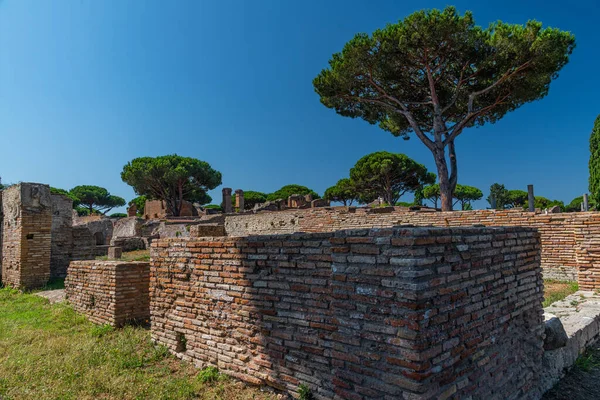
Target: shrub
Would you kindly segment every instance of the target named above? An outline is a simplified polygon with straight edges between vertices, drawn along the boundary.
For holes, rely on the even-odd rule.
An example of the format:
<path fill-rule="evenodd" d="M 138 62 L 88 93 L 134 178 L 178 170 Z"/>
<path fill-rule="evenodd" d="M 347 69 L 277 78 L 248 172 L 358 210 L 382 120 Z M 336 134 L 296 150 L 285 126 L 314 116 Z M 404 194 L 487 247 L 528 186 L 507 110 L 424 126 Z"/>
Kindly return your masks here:
<path fill-rule="evenodd" d="M 111 218 L 126 218 L 127 216 L 127 214 L 123 213 L 114 213 L 109 216 Z"/>

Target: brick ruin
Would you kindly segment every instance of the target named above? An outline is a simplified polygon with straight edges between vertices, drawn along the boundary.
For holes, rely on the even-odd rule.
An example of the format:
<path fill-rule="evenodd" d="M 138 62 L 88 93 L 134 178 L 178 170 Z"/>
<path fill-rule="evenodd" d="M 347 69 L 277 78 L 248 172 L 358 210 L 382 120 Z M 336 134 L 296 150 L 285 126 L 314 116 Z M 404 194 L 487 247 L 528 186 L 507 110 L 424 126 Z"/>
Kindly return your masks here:
<path fill-rule="evenodd" d="M 69 272 L 65 281 L 65 290 L 67 298 L 75 310 L 88 316 L 91 321 L 97 324 L 107 324 L 118 327 L 130 322 L 147 322 L 149 318 L 149 263 L 145 262 L 95 261 L 89 260 L 87 261 L 72 261 L 69 267 Z"/>
<path fill-rule="evenodd" d="M 34 184 L 17 184 L 2 191 L 3 226 L 2 239 L 2 283 L 26 289 L 42 286 L 50 279 L 52 206 L 48 185 Z"/>
<path fill-rule="evenodd" d="M 48 185 L 33 183 L 21 183 L 7 188 L 0 192 L 0 254 L 1 278 L 3 283 L 24 289 L 34 288 L 44 286 L 51 278 L 66 278 L 70 260 L 92 259 L 108 253 L 108 243 L 100 245 L 99 238 L 110 243 L 112 230 L 112 221 L 104 219 L 89 222 L 74 220 L 73 213 L 72 200 L 66 196 L 58 194 L 51 194 Z"/>
<path fill-rule="evenodd" d="M 149 200 L 145 202 L 144 214 L 143 219 L 163 219 L 167 218 L 171 216 L 168 211 L 166 205 L 165 201 L 155 200 Z M 198 212 L 191 202 L 183 201 L 180 216 L 183 217 L 198 216 Z"/>
<path fill-rule="evenodd" d="M 67 268 L 72 258 L 72 252 L 74 244 L 74 240 L 72 232 L 73 218 L 73 202 L 69 197 L 58 194 L 51 194 L 52 210 L 52 216 L 51 229 L 52 233 L 51 244 L 51 253 L 50 268 L 52 277 L 63 278 L 67 276 Z"/>
<path fill-rule="evenodd" d="M 179 357 L 200 366 L 215 365 L 228 374 L 254 384 L 265 384 L 294 393 L 302 382 L 320 399 L 369 399 L 392 398 L 419 399 L 472 398 L 537 398 L 537 384 L 542 368 L 543 343 L 542 294 L 539 235 L 529 228 L 395 228 L 232 238 L 169 238 L 153 242 L 150 285 L 152 337 Z"/>

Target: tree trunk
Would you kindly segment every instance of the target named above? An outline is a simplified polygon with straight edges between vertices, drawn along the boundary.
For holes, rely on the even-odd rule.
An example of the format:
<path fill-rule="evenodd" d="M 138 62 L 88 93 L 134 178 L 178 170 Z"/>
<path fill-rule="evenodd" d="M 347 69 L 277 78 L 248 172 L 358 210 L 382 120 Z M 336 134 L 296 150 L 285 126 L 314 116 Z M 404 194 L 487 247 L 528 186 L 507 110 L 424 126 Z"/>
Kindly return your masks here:
<path fill-rule="evenodd" d="M 172 199 L 167 199 L 165 200 L 167 207 L 167 208 L 171 213 L 174 216 L 178 216 L 177 210 L 176 207 L 176 201 L 175 201 Z"/>
<path fill-rule="evenodd" d="M 452 196 L 453 189 L 449 178 L 446 158 L 444 149 L 443 145 L 438 147 L 433 151 L 434 158 L 438 172 L 438 177 L 440 189 L 440 193 L 441 205 L 442 211 L 452 211 L 453 207 Z"/>

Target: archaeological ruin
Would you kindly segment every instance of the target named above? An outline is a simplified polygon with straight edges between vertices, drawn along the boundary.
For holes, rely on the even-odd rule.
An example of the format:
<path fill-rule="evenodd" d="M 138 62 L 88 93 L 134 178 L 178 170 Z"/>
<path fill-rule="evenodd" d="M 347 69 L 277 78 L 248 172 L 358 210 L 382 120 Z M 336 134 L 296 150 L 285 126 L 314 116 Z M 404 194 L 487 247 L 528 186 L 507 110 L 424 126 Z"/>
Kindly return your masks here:
<path fill-rule="evenodd" d="M 539 399 L 600 335 L 600 299 L 595 293 L 600 287 L 600 254 L 596 237 L 600 237 L 600 212 L 556 213 L 488 210 L 441 212 L 429 209 L 413 210 L 402 207 L 333 207 L 299 195 L 244 210 L 243 191 L 223 190 L 225 214 L 196 209 L 197 214 L 183 217 L 137 218 L 76 217 L 69 198 L 50 193 L 47 184 L 23 183 L 5 189 L 0 196 L 2 283 L 23 289 L 42 287 L 52 278 L 65 278 L 66 295 L 73 308 L 98 324 L 149 323 L 153 341 L 167 347 L 171 353 L 200 367 L 216 366 L 223 372 L 251 384 L 266 385 L 294 394 L 302 383 L 319 399 L 425 399 L 500 398 Z M 543 310 L 543 278 L 579 281 L 578 302 L 566 299 Z M 122 251 L 150 249 L 150 262 L 127 262 L 119 260 Z"/>

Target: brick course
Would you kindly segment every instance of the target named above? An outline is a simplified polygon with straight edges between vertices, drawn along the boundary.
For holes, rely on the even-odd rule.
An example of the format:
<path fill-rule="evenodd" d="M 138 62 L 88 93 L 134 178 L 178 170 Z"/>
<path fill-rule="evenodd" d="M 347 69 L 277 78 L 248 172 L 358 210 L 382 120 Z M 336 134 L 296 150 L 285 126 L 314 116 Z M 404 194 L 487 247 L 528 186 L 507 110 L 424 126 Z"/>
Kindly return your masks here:
<path fill-rule="evenodd" d="M 227 215 L 225 225 L 227 234 L 231 236 L 303 232 L 330 232 L 343 229 L 378 227 L 386 227 L 410 224 L 418 226 L 439 226 L 443 227 L 483 225 L 488 226 L 521 226 L 537 228 L 540 233 L 542 249 L 541 260 L 545 278 L 565 280 L 578 280 L 581 288 L 585 290 L 600 289 L 600 268 L 593 265 L 600 265 L 600 239 L 592 239 L 600 236 L 600 212 L 590 212 L 547 214 L 509 210 L 483 210 L 444 212 L 424 211 L 410 211 L 406 208 L 394 207 L 378 209 L 343 207 L 302 210 L 293 210 L 245 215 Z"/>
<path fill-rule="evenodd" d="M 108 324 L 114 326 L 121 326 L 127 323 L 140 321 L 144 322 L 149 319 L 149 263 L 145 262 L 95 261 L 74 261 L 70 263 L 65 284 L 66 297 L 75 310 L 86 315 L 93 322 L 99 324 Z"/>
<path fill-rule="evenodd" d="M 294 393 L 301 382 L 309 386 L 318 399 L 353 399 L 536 398 L 543 352 L 542 292 L 539 233 L 527 228 L 399 228 L 367 229 L 336 232 L 227 238 L 166 238 L 153 242 L 150 278 L 152 337 L 182 359 L 194 362 L 198 366 L 215 365 L 228 374 L 254 384 L 266 384 Z"/>

